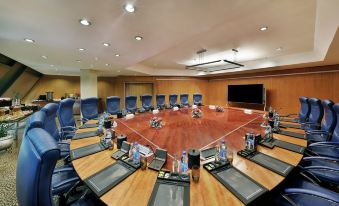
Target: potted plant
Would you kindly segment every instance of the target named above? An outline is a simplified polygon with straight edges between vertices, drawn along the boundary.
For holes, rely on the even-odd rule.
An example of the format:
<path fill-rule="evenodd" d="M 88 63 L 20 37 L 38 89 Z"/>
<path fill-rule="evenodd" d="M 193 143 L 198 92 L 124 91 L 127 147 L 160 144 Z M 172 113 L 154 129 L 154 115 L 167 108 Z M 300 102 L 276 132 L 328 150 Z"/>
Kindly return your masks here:
<path fill-rule="evenodd" d="M 10 130 L 11 126 L 10 124 L 4 123 L 0 123 L 0 151 L 7 149 L 9 149 L 12 145 L 14 139 L 13 139 L 12 135 L 10 135 L 8 131 Z"/>

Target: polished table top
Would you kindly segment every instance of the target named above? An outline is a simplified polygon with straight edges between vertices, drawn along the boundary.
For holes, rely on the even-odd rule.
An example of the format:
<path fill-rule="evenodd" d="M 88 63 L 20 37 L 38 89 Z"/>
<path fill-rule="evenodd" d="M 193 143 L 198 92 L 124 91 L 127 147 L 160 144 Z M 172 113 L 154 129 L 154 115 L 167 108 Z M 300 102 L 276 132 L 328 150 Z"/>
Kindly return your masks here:
<path fill-rule="evenodd" d="M 265 187 L 270 190 L 277 186 L 284 178 L 284 177 L 239 156 L 235 153 L 244 148 L 244 136 L 246 132 L 250 132 L 263 133 L 263 129 L 259 125 L 264 121 L 261 113 L 245 114 L 242 110 L 234 109 L 227 109 L 222 113 L 218 113 L 203 106 L 203 117 L 196 119 L 191 117 L 191 108 L 186 111 L 180 111 L 164 110 L 155 116 L 162 117 L 166 125 L 159 129 L 150 128 L 149 123 L 150 118 L 154 116 L 152 113 L 137 114 L 134 118 L 129 120 L 123 119 L 115 119 L 118 124 L 116 130 L 117 134 L 126 134 L 129 142 L 137 141 L 144 145 L 149 145 L 155 149 L 157 147 L 163 148 L 168 150 L 168 158 L 165 168 L 170 169 L 173 155 L 180 155 L 183 149 L 187 150 L 191 148 L 199 149 L 213 146 L 219 143 L 221 139 L 225 139 L 229 150 L 234 151 L 234 155 L 233 166 L 246 174 Z M 157 177 L 157 172 L 149 169 L 145 170 L 138 170 L 119 184 L 99 198 L 108 205 L 147 205 Z M 190 205 L 221 205 L 227 203 L 231 205 L 244 205 L 241 201 L 229 191 L 218 181 L 204 169 L 201 166 L 200 173 L 200 179 L 198 183 L 191 181 L 190 190 Z M 112 153 L 117 150 L 116 144 L 114 150 L 107 150 L 72 161 L 74 167 L 81 179 L 85 179 L 95 173 L 115 162 L 111 157 Z M 266 154 L 296 166 L 300 161 L 303 155 L 277 147 L 270 149 L 259 146 L 257 150 Z M 99 142 L 99 136 L 71 141 L 71 149 L 82 147 L 91 144 Z M 307 145 L 306 141 L 299 139 L 282 135 L 274 134 L 275 138 L 303 146 Z M 80 129 L 76 132 L 81 132 L 95 130 L 96 128 Z"/>

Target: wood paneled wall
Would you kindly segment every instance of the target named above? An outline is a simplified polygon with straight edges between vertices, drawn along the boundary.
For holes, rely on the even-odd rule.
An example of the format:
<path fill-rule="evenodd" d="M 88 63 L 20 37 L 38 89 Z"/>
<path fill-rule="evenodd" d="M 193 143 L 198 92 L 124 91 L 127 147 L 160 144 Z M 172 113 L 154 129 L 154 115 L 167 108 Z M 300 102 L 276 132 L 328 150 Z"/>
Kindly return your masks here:
<path fill-rule="evenodd" d="M 168 95 L 174 93 L 178 94 L 185 93 L 189 93 L 189 101 L 193 102 L 192 97 L 193 93 L 203 93 L 203 103 L 226 106 L 227 102 L 227 84 L 249 84 L 260 83 L 264 84 L 267 91 L 267 106 L 271 105 L 276 109 L 283 113 L 294 113 L 299 111 L 299 104 L 298 100 L 299 96 L 316 97 L 322 99 L 330 99 L 335 102 L 339 102 L 339 65 L 331 66 L 332 71 L 328 72 L 323 66 L 319 69 L 320 73 L 292 74 L 285 71 L 282 73 L 267 73 L 270 75 L 261 74 L 258 76 L 243 75 L 230 78 L 229 76 L 221 77 L 216 77 L 208 79 L 196 78 L 164 77 L 129 77 L 125 76 L 117 77 L 98 77 L 98 95 L 102 100 L 105 107 L 105 100 L 107 96 L 121 96 L 121 109 L 124 106 L 125 82 L 146 82 L 153 83 L 153 87 L 154 94 L 163 94 L 167 95 L 166 102 L 168 102 Z M 47 91 L 54 91 L 54 97 L 59 98 L 66 93 L 80 93 L 80 77 L 60 76 L 50 76 L 44 75 L 37 83 L 24 99 L 26 103 L 30 102 L 41 94 L 43 94 Z M 302 72 L 315 72 L 312 70 L 307 70 Z M 234 107 L 239 105 L 230 105 Z M 155 104 L 155 96 L 153 100 Z M 250 107 L 246 104 L 245 107 Z"/>
<path fill-rule="evenodd" d="M 330 99 L 335 102 L 339 103 L 339 72 L 332 71 L 332 72 L 315 73 L 274 76 L 253 77 L 249 78 L 227 79 L 220 80 L 220 78 L 210 80 L 208 84 L 208 92 L 210 103 L 221 105 L 226 105 L 227 99 L 227 85 L 232 84 L 264 84 L 267 91 L 267 106 L 271 106 L 282 113 L 294 113 L 299 111 L 299 102 L 298 100 L 299 96 L 314 97 L 322 99 Z M 250 105 L 242 105 L 244 106 L 250 107 Z"/>

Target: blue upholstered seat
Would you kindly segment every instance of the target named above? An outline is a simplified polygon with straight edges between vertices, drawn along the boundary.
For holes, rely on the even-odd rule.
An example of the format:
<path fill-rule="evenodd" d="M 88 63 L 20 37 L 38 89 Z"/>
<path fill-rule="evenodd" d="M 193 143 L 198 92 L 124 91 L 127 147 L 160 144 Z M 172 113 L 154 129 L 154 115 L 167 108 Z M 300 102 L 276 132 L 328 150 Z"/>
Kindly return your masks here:
<path fill-rule="evenodd" d="M 188 98 L 189 95 L 187 94 L 180 94 L 180 101 L 181 105 L 185 106 L 188 105 L 189 105 Z"/>
<path fill-rule="evenodd" d="M 303 97 L 303 96 L 299 98 L 300 104 L 299 119 L 299 123 L 303 123 L 307 122 L 310 114 L 311 108 L 309 103 L 309 99 L 305 97 Z"/>
<path fill-rule="evenodd" d="M 60 155 L 60 150 L 54 138 L 46 131 L 40 128 L 31 128 L 26 134 L 22 141 L 17 162 L 16 177 L 16 187 L 17 197 L 19 205 L 45 205 L 43 206 L 53 205 L 52 199 L 52 195 L 60 195 L 70 189 L 73 185 L 79 181 L 79 177 L 75 174 L 74 170 L 67 169 L 63 169 L 59 171 L 54 170 L 57 161 Z"/>
<path fill-rule="evenodd" d="M 56 118 L 56 114 L 59 106 L 55 103 L 49 103 L 42 108 L 41 111 L 45 112 L 45 119 L 44 123 L 43 128 L 44 129 L 54 138 L 58 145 L 60 149 L 61 158 L 69 157 L 70 147 L 68 142 L 63 142 L 55 120 Z"/>
<path fill-rule="evenodd" d="M 68 98 L 67 99 L 61 100 L 58 107 L 57 114 L 60 126 L 61 134 L 62 139 L 70 139 L 75 135 L 76 129 L 76 125 L 73 112 L 73 108 L 75 101 L 74 99 Z"/>
<path fill-rule="evenodd" d="M 331 100 L 323 100 L 322 103 L 325 113 L 325 117 L 323 122 L 322 120 L 321 129 L 319 130 L 307 130 L 306 133 L 306 137 L 309 143 L 310 142 L 328 141 L 331 137 L 337 122 L 337 117 L 333 108 L 334 104 Z"/>
<path fill-rule="evenodd" d="M 111 114 L 113 114 L 111 115 L 116 114 L 120 112 L 120 97 L 118 96 L 111 96 L 106 98 L 106 109 L 107 113 Z"/>
<path fill-rule="evenodd" d="M 177 99 L 178 95 L 176 94 L 170 94 L 169 97 L 169 102 L 171 107 L 173 107 L 177 106 Z"/>
<path fill-rule="evenodd" d="M 202 94 L 196 93 L 194 94 L 193 95 L 193 101 L 194 105 L 202 105 Z"/>
<path fill-rule="evenodd" d="M 304 123 L 302 123 L 302 128 L 307 131 L 308 130 L 316 130 L 320 129 L 320 124 L 322 120 L 324 113 L 323 104 L 322 106 L 321 100 L 320 100 L 316 98 L 311 98 L 307 101 L 309 101 L 310 107 L 310 113 L 308 118 L 306 122 Z"/>
<path fill-rule="evenodd" d="M 339 204 L 339 197 L 337 193 L 305 180 L 298 180 L 294 182 L 293 186 L 286 187 L 282 192 L 282 193 L 279 197 L 275 199 L 275 203 L 271 205 L 286 206 L 294 206 L 298 205 L 303 206 L 314 205 L 331 206 Z"/>
<path fill-rule="evenodd" d="M 125 99 L 125 108 L 127 112 L 135 113 L 137 109 L 136 100 L 137 102 L 137 96 L 126 96 Z"/>
<path fill-rule="evenodd" d="M 152 105 L 152 95 L 146 94 L 141 96 L 140 97 L 140 101 L 141 99 L 142 106 L 146 111 L 150 110 L 153 106 Z"/>
<path fill-rule="evenodd" d="M 339 114 L 339 104 L 335 104 L 333 107 L 333 108 L 335 112 L 336 119 L 337 119 L 335 127 L 332 134 L 328 140 L 329 141 L 321 142 L 316 142 L 309 145 L 307 149 L 310 153 L 315 155 L 322 156 L 337 158 L 339 158 L 339 120 L 338 122 Z"/>
<path fill-rule="evenodd" d="M 157 107 L 161 109 L 166 107 L 165 100 L 165 95 L 163 94 L 157 94 L 156 97 L 156 101 Z"/>
<path fill-rule="evenodd" d="M 94 97 L 90 97 L 90 98 L 81 99 L 80 104 L 80 108 L 82 115 L 84 121 L 82 122 L 93 119 L 97 119 L 98 117 L 98 98 Z"/>

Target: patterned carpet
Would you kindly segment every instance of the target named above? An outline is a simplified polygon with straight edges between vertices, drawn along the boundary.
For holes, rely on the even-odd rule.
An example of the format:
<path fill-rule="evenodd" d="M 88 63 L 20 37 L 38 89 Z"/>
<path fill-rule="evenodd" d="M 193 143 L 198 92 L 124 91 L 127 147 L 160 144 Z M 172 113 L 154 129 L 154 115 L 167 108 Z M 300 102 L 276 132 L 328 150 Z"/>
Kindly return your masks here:
<path fill-rule="evenodd" d="M 12 148 L 8 151 L 1 151 L 0 154 L 0 205 L 9 206 L 14 206 L 18 205 L 16 195 L 16 165 L 19 149 L 21 143 L 21 139 L 23 131 L 23 129 L 19 129 L 18 134 L 19 138 L 17 144 L 16 144 L 15 140 L 12 146 Z"/>

